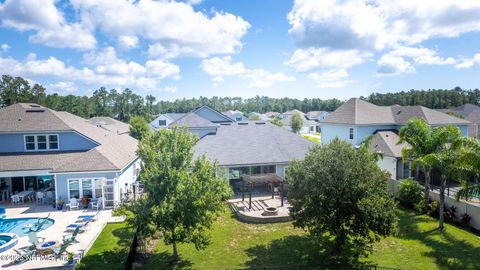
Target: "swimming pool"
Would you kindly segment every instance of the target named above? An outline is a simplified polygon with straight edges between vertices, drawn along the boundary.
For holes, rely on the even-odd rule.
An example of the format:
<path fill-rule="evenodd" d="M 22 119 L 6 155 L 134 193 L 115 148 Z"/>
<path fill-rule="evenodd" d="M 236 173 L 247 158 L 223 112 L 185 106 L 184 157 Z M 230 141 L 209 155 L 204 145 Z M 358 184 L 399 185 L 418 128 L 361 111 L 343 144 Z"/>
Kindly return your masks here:
<path fill-rule="evenodd" d="M 48 228 L 54 224 L 54 220 L 50 218 L 8 218 L 6 219 L 0 219 L 0 233 L 12 233 L 16 234 L 20 237 L 27 235 L 28 232 L 33 231 L 38 232 L 44 230 Z"/>

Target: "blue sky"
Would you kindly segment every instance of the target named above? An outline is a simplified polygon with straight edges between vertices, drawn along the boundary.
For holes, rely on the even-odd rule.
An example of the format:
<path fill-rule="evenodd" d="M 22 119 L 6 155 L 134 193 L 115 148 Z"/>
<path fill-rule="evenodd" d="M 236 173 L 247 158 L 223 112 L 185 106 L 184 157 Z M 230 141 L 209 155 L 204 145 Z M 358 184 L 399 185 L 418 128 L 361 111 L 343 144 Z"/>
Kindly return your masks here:
<path fill-rule="evenodd" d="M 171 100 L 176 98 L 206 96 L 232 96 L 251 97 L 257 95 L 267 95 L 272 97 L 347 98 L 371 93 L 434 88 L 477 88 L 480 81 L 480 1 L 442 1 L 330 0 L 318 1 L 240 0 L 136 1 L 112 0 L 74 0 L 66 1 L 44 0 L 0 0 L 0 73 L 21 76 L 44 85 L 48 91 L 63 94 L 89 95 L 101 86 L 120 89 L 127 87 L 142 95 L 152 94 L 159 99 Z"/>

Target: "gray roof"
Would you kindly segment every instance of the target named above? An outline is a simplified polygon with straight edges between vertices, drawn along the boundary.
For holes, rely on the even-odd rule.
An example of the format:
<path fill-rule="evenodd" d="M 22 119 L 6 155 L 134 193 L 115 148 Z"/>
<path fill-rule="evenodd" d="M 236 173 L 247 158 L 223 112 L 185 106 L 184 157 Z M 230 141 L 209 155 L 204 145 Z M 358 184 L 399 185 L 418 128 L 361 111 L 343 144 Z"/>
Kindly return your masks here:
<path fill-rule="evenodd" d="M 456 114 L 473 123 L 480 124 L 480 107 L 476 105 L 472 104 L 464 104 L 464 105 L 450 109 L 440 109 L 437 111 L 446 112 L 452 112 Z"/>
<path fill-rule="evenodd" d="M 200 116 L 193 112 L 191 112 L 186 114 L 170 124 L 169 126 L 183 126 L 191 128 L 200 128 L 217 127 L 218 125 Z"/>
<path fill-rule="evenodd" d="M 196 157 L 205 154 L 208 159 L 212 161 L 217 161 L 220 166 L 241 166 L 257 164 L 288 163 L 295 159 L 303 159 L 309 148 L 316 144 L 311 141 L 292 133 L 284 129 L 268 123 L 254 122 L 245 122 L 243 123 L 234 123 L 226 125 L 221 125 L 218 129 L 216 135 L 208 135 L 201 139 L 194 147 Z"/>
<path fill-rule="evenodd" d="M 374 134 L 372 139 L 370 143 L 370 147 L 372 151 L 376 152 L 380 152 L 384 154 L 384 156 L 394 157 L 399 158 L 403 156 L 401 152 L 403 148 L 409 148 L 410 146 L 408 143 L 404 142 L 400 144 L 397 144 L 400 138 L 395 132 L 391 131 L 379 131 Z"/>
<path fill-rule="evenodd" d="M 103 128 L 109 131 L 117 133 L 128 133 L 130 130 L 130 125 L 128 124 L 112 118 L 110 117 L 93 117 L 88 120 L 88 122 L 92 124 Z"/>
<path fill-rule="evenodd" d="M 0 109 L 0 132 L 18 132 L 41 131 L 68 131 L 73 129 L 60 119 L 57 116 L 52 110 L 35 104 L 25 103 L 18 103 L 13 105 Z"/>
<path fill-rule="evenodd" d="M 46 108 L 42 111 L 24 113 L 25 106 L 21 104 L 16 104 L 0 110 L 1 123 L 8 122 L 21 116 L 23 122 L 32 123 L 32 118 L 39 121 L 33 124 L 35 129 L 30 128 L 27 130 L 21 124 L 14 130 L 2 129 L 1 131 L 15 132 L 34 131 L 74 131 L 97 143 L 97 146 L 87 151 L 69 152 L 62 152 L 58 151 L 52 152 L 12 153 L 0 155 L 0 171 L 7 171 L 40 169 L 50 170 L 53 172 L 67 172 L 90 171 L 113 170 L 120 170 L 137 158 L 136 152 L 138 141 L 127 134 L 129 133 L 117 133 L 98 127 L 87 120 L 66 112 L 58 112 Z M 54 128 L 45 118 L 55 121 Z M 11 112 L 16 110 L 16 114 Z M 62 126 L 61 130 L 57 129 Z M 5 116 L 14 117 L 9 118 Z"/>
<path fill-rule="evenodd" d="M 182 117 L 186 115 L 186 113 L 166 113 L 165 115 L 174 121 L 175 121 Z"/>
<path fill-rule="evenodd" d="M 397 105 L 391 106 L 378 106 L 357 98 L 352 98 L 345 103 L 327 117 L 322 123 L 365 125 L 401 125 L 406 123 L 410 118 L 415 117 L 422 119 L 431 125 L 460 124 L 468 125 L 470 122 L 444 113 L 421 106 L 401 106 Z"/>

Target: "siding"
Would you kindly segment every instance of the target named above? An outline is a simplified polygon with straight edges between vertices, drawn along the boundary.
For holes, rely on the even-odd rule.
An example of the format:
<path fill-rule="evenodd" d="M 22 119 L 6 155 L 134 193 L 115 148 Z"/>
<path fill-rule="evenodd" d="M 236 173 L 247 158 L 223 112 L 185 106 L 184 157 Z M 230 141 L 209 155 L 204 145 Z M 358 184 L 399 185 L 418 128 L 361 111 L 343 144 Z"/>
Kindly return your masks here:
<path fill-rule="evenodd" d="M 170 118 L 162 114 L 162 115 L 159 116 L 152 121 L 151 120 L 150 125 L 153 129 L 164 128 L 168 127 L 169 124 L 173 122 Z M 159 126 L 159 120 L 166 120 L 166 126 Z"/>
<path fill-rule="evenodd" d="M 20 133 L 0 134 L 0 153 L 24 152 L 25 150 L 24 135 L 29 134 L 58 134 L 59 138 L 59 151 L 69 151 L 84 150 L 88 150 L 96 146 L 94 142 L 82 136 L 75 132 L 50 132 L 46 133 Z"/>
<path fill-rule="evenodd" d="M 66 203 L 69 199 L 68 190 L 68 179 L 81 178 L 101 178 L 112 179 L 116 178 L 117 173 L 113 172 L 87 172 L 83 173 L 77 173 L 61 174 L 57 174 L 55 178 L 56 184 L 56 199 L 63 199 Z"/>

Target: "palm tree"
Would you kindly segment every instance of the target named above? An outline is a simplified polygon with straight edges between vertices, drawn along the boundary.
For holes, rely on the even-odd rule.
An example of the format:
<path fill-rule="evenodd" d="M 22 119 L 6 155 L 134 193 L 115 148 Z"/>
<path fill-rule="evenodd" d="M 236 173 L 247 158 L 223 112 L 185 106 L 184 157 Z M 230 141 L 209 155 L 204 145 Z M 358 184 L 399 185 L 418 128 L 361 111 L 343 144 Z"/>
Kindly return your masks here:
<path fill-rule="evenodd" d="M 456 199 L 458 200 L 461 198 L 468 199 L 472 197 L 478 196 L 480 192 L 480 185 L 479 181 L 480 177 L 480 142 L 478 139 L 470 137 L 465 137 L 463 140 L 463 144 L 464 146 L 461 152 L 460 157 L 457 163 L 458 168 L 463 171 L 461 179 L 462 187 L 456 195 Z M 473 183 L 470 181 L 473 177 L 474 181 Z"/>
<path fill-rule="evenodd" d="M 421 168 L 425 175 L 424 190 L 424 211 L 426 211 L 428 206 L 431 177 L 431 173 L 434 165 L 430 163 L 424 157 L 435 152 L 438 147 L 435 139 L 434 141 L 432 128 L 424 121 L 418 118 L 412 118 L 407 122 L 405 126 L 400 129 L 399 134 L 400 139 L 398 144 L 405 142 L 409 144 L 412 148 L 402 148 L 402 158 L 404 162 L 411 160 L 413 167 Z"/>

